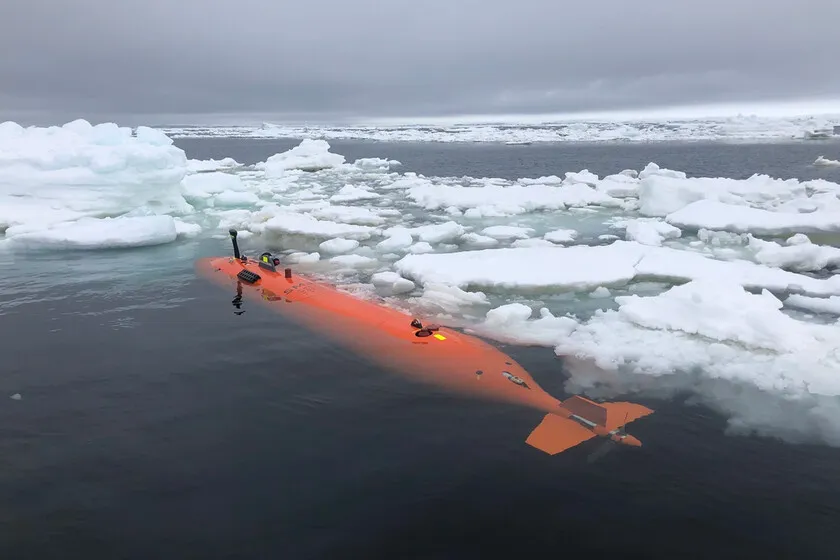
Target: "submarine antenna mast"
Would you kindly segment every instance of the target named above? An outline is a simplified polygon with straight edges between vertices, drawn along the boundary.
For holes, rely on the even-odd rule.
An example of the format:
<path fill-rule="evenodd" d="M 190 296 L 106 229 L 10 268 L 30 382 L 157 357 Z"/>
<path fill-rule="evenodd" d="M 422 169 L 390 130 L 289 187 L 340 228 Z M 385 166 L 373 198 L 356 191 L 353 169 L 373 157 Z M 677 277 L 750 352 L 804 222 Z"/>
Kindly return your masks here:
<path fill-rule="evenodd" d="M 237 231 L 234 229 L 229 229 L 229 233 L 233 247 L 234 255 L 235 259 L 241 259 L 241 256 L 237 240 Z"/>

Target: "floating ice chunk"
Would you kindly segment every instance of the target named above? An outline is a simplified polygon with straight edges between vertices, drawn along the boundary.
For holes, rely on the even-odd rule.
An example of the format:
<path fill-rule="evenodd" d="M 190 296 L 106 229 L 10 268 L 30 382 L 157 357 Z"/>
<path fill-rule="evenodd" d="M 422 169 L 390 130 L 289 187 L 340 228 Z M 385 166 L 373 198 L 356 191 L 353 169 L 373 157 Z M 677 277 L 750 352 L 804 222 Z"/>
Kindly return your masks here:
<path fill-rule="evenodd" d="M 746 206 L 727 204 L 711 200 L 700 200 L 667 215 L 666 222 L 681 228 L 697 230 L 701 229 L 722 230 L 740 233 L 769 234 L 777 235 L 801 232 L 840 232 L 840 212 L 821 212 L 803 213 L 775 212 Z"/>
<path fill-rule="evenodd" d="M 611 207 L 620 207 L 621 201 L 582 183 L 574 183 L 562 186 L 556 186 L 541 184 L 507 186 L 488 184 L 480 187 L 453 185 L 421 185 L 410 188 L 407 193 L 408 198 L 427 210 L 436 210 L 453 207 L 464 210 L 467 217 L 482 217 L 512 215 L 542 210 L 560 210 L 568 207 L 593 205 Z"/>
<path fill-rule="evenodd" d="M 657 279 L 689 281 L 694 280 L 711 280 L 721 278 L 749 289 L 760 289 L 765 288 L 777 292 L 791 291 L 819 295 L 840 294 L 840 278 L 819 279 L 742 260 L 717 260 L 702 254 L 663 247 L 652 247 L 635 266 L 637 274 L 644 277 L 652 277 Z"/>
<path fill-rule="evenodd" d="M 298 170 L 308 172 L 313 172 L 340 166 L 345 162 L 344 156 L 329 152 L 330 146 L 326 141 L 319 139 L 307 139 L 302 140 L 299 145 L 287 151 L 273 155 L 264 162 L 257 163 L 255 168 L 264 171 L 266 177 L 282 177 L 289 170 Z"/>
<path fill-rule="evenodd" d="M 482 292 L 468 292 L 454 286 L 436 283 L 432 282 L 425 285 L 423 293 L 417 301 L 422 305 L 429 305 L 451 313 L 460 311 L 465 307 L 490 305 L 487 296 Z"/>
<path fill-rule="evenodd" d="M 550 231 L 544 234 L 543 239 L 544 239 L 552 243 L 559 244 L 572 243 L 579 233 L 577 231 L 570 229 L 558 229 L 556 230 Z"/>
<path fill-rule="evenodd" d="M 7 230 L 7 237 L 11 243 L 32 248 L 73 249 L 93 250 L 98 249 L 139 247 L 165 244 L 174 241 L 178 235 L 175 220 L 170 216 L 140 216 L 134 217 L 102 218 L 82 218 L 77 221 L 54 224 L 49 228 L 26 233 L 15 234 L 13 230 Z"/>
<path fill-rule="evenodd" d="M 315 263 L 320 261 L 320 254 L 317 252 L 308 253 L 304 252 L 294 252 L 286 256 L 286 261 L 291 264 L 308 264 Z"/>
<path fill-rule="evenodd" d="M 176 231 L 178 237 L 193 237 L 201 233 L 202 227 L 198 224 L 185 222 L 185 221 L 175 218 L 174 220 Z"/>
<path fill-rule="evenodd" d="M 603 180 L 598 182 L 595 186 L 597 190 L 604 193 L 609 196 L 616 198 L 637 197 L 639 189 L 639 180 L 634 177 L 622 173 L 606 176 Z"/>
<path fill-rule="evenodd" d="M 735 283 L 713 280 L 702 280 L 677 286 L 658 296 L 642 297 L 635 295 L 617 297 L 616 302 L 620 304 L 619 315 L 631 322 L 645 328 L 678 331 L 700 336 L 719 342 L 735 342 L 758 350 L 792 351 L 803 350 L 815 342 L 814 335 L 798 328 L 799 322 L 779 312 L 784 304 L 765 289 L 760 295 L 751 294 Z"/>
<path fill-rule="evenodd" d="M 227 169 L 241 166 L 241 164 L 232 158 L 228 157 L 219 160 L 212 159 L 206 160 L 201 160 L 191 159 L 187 160 L 187 168 L 189 173 L 196 173 L 208 171 L 215 171 L 223 169 Z"/>
<path fill-rule="evenodd" d="M 681 236 L 681 231 L 680 229 L 660 220 L 651 220 L 637 219 L 626 222 L 626 228 L 625 233 L 627 241 L 636 241 L 644 245 L 657 246 L 661 246 L 664 239 L 674 239 Z"/>
<path fill-rule="evenodd" d="M 430 253 L 434 252 L 434 248 L 430 244 L 426 242 L 417 242 L 409 247 L 408 251 L 413 254 L 421 254 Z"/>
<path fill-rule="evenodd" d="M 438 224 L 432 224 L 416 227 L 411 229 L 411 233 L 418 236 L 419 240 L 431 243 L 440 243 L 457 240 L 466 233 L 465 228 L 452 220 L 447 222 Z"/>
<path fill-rule="evenodd" d="M 656 391 L 693 392 L 709 405 L 731 416 L 730 426 L 797 441 L 823 440 L 835 445 L 840 444 L 840 412 L 835 403 L 840 391 L 837 371 L 840 366 L 840 330 L 835 326 L 826 326 L 796 321 L 778 309 L 778 301 L 766 294 L 756 295 L 711 283 L 693 283 L 660 295 L 655 302 L 651 298 L 625 299 L 618 311 L 602 311 L 560 340 L 554 351 L 571 363 L 584 363 L 579 377 L 570 369 L 572 387 L 606 388 L 599 393 L 606 396 L 651 386 Z"/>
<path fill-rule="evenodd" d="M 640 180 L 655 176 L 665 177 L 677 179 L 686 179 L 687 176 L 684 172 L 672 170 L 666 168 L 662 168 L 657 164 L 651 161 L 643 170 L 636 175 Z M 628 172 L 632 170 L 626 170 L 621 173 L 629 176 L 633 176 Z"/>
<path fill-rule="evenodd" d="M 564 182 L 569 184 L 580 183 L 588 185 L 594 188 L 599 182 L 599 176 L 585 169 L 579 172 L 566 172 Z"/>
<path fill-rule="evenodd" d="M 722 231 L 714 231 L 701 228 L 698 232 L 698 238 L 703 242 L 715 247 L 731 245 L 744 245 L 748 243 L 750 236 L 747 234 L 740 234 Z"/>
<path fill-rule="evenodd" d="M 536 238 L 530 238 L 528 239 L 519 239 L 511 243 L 511 247 L 552 247 L 557 246 L 549 241 L 544 239 Z"/>
<path fill-rule="evenodd" d="M 522 239 L 526 239 L 530 237 L 530 234 L 534 232 L 532 228 L 512 226 L 500 226 L 490 226 L 481 231 L 481 234 L 499 240 Z"/>
<path fill-rule="evenodd" d="M 336 194 L 331 196 L 330 200 L 334 202 L 351 202 L 363 200 L 377 199 L 383 196 L 367 189 L 352 185 L 344 185 Z"/>
<path fill-rule="evenodd" d="M 774 291 L 795 291 L 815 295 L 840 294 L 840 281 L 836 279 L 818 279 L 745 261 L 720 261 L 698 253 L 663 247 L 650 247 L 635 242 L 617 241 L 609 245 L 542 248 L 508 248 L 422 255 L 407 255 L 394 264 L 397 272 L 424 285 L 430 282 L 443 283 L 465 288 L 471 287 L 526 290 L 554 288 L 568 290 L 593 290 L 598 287 L 625 284 L 637 276 L 672 281 L 686 281 L 725 278 L 731 282 L 752 289 L 767 288 Z"/>
<path fill-rule="evenodd" d="M 603 247 L 580 246 L 565 248 L 557 246 L 549 248 L 507 248 L 424 255 L 409 255 L 396 262 L 394 266 L 397 272 L 422 284 L 433 283 L 442 283 L 464 288 L 471 287 L 526 290 L 551 288 L 576 289 L 593 289 L 604 284 L 619 284 L 627 282 L 637 274 L 634 265 L 644 253 L 644 246 L 633 244 L 626 247 L 616 245 Z"/>
<path fill-rule="evenodd" d="M 404 227 L 399 226 L 390 228 L 384 232 L 388 237 L 384 240 L 378 243 L 376 247 L 382 251 L 393 251 L 407 248 L 413 244 L 413 238 L 410 231 Z"/>
<path fill-rule="evenodd" d="M 473 328 L 477 332 L 507 343 L 556 347 L 562 338 L 569 335 L 578 325 L 576 321 L 568 317 L 556 317 L 546 308 L 540 308 L 540 319 L 531 320 L 532 310 L 529 306 L 519 303 L 511 303 L 489 310 L 483 322 Z"/>
<path fill-rule="evenodd" d="M 359 255 L 352 255 L 341 255 L 331 258 L 330 262 L 340 265 L 353 268 L 358 267 L 363 267 L 375 265 L 377 264 L 376 259 Z"/>
<path fill-rule="evenodd" d="M 22 400 L 22 397 L 20 393 L 16 393 L 12 395 L 11 394 L 10 399 L 18 401 Z"/>
<path fill-rule="evenodd" d="M 108 123 L 92 126 L 87 121 L 77 120 L 60 127 L 24 127 L 10 122 L 0 124 L 0 229 L 13 225 L 36 224 L 41 227 L 83 216 L 96 217 L 121 214 L 153 203 L 184 205 L 180 193 L 180 183 L 187 171 L 185 153 L 161 132 L 140 126 L 133 136 L 130 128 Z"/>
<path fill-rule="evenodd" d="M 369 239 L 376 231 L 373 227 L 338 223 L 325 220 L 319 220 L 307 215 L 292 213 L 279 213 L 262 224 L 265 231 L 277 234 L 294 234 L 314 237 L 327 238 L 342 237 L 350 239 L 363 240 Z"/>
<path fill-rule="evenodd" d="M 840 166 L 840 161 L 828 159 L 823 156 L 820 156 L 815 160 L 814 165 L 821 166 Z"/>
<path fill-rule="evenodd" d="M 840 266 L 840 248 L 828 246 L 822 246 L 811 243 L 807 236 L 799 234 L 788 239 L 788 246 L 782 246 L 777 243 L 758 239 L 750 236 L 749 241 L 749 247 L 756 252 L 755 259 L 762 264 L 769 266 L 798 271 L 818 271 L 828 267 L 835 267 Z"/>
<path fill-rule="evenodd" d="M 784 302 L 787 305 L 820 313 L 827 313 L 840 315 L 840 296 L 831 296 L 827 298 L 820 298 L 805 296 L 797 294 L 793 294 L 786 298 Z"/>
<path fill-rule="evenodd" d="M 249 192 L 225 191 L 214 196 L 213 199 L 214 206 L 224 206 L 228 207 L 245 206 L 252 206 L 257 204 L 261 201 L 256 194 Z"/>
<path fill-rule="evenodd" d="M 375 226 L 386 223 L 386 219 L 381 216 L 377 213 L 365 207 L 347 206 L 338 206 L 328 205 L 312 209 L 310 213 L 316 218 L 334 221 L 349 224 Z"/>
<path fill-rule="evenodd" d="M 369 172 L 372 171 L 387 171 L 394 167 L 398 167 L 402 165 L 400 161 L 378 158 L 359 158 L 352 164 L 361 169 Z"/>
<path fill-rule="evenodd" d="M 210 198 L 213 194 L 219 194 L 228 191 L 233 191 L 237 192 L 247 190 L 239 176 L 228 173 L 217 172 L 187 175 L 181 182 L 183 196 L 189 201 L 193 202 Z"/>
<path fill-rule="evenodd" d="M 324 252 L 336 254 L 347 253 L 359 247 L 359 241 L 352 239 L 347 239 L 339 237 L 332 239 L 320 243 L 319 248 Z"/>
<path fill-rule="evenodd" d="M 644 215 L 661 217 L 677 211 L 692 203 L 706 199 L 731 204 L 773 207 L 781 202 L 807 198 L 809 185 L 795 179 L 783 180 L 771 178 L 765 175 L 754 175 L 744 180 L 725 178 L 680 178 L 655 174 L 643 176 L 639 186 L 639 210 Z"/>
<path fill-rule="evenodd" d="M 607 298 L 612 295 L 609 289 L 605 287 L 601 286 L 590 292 L 590 296 L 594 298 Z"/>
<path fill-rule="evenodd" d="M 781 312 L 781 302 L 766 291 L 759 295 L 751 294 L 730 282 L 690 282 L 653 297 L 630 296 L 615 298 L 620 305 L 619 311 L 601 312 L 558 343 L 556 353 L 594 357 L 600 367 L 611 369 L 628 364 L 636 374 L 669 375 L 682 373 L 751 384 L 762 390 L 791 395 L 813 392 L 831 395 L 840 394 L 840 384 L 836 380 L 840 342 L 840 330 L 834 327 L 799 322 Z"/>
<path fill-rule="evenodd" d="M 375 273 L 371 278 L 372 285 L 379 287 L 384 287 L 390 289 L 395 294 L 410 292 L 415 289 L 415 285 L 413 282 L 402 277 L 397 273 L 390 271 Z"/>
<path fill-rule="evenodd" d="M 499 240 L 485 235 L 481 235 L 476 233 L 471 232 L 463 235 L 462 238 L 463 243 L 474 247 L 485 248 L 493 247 L 499 244 Z"/>

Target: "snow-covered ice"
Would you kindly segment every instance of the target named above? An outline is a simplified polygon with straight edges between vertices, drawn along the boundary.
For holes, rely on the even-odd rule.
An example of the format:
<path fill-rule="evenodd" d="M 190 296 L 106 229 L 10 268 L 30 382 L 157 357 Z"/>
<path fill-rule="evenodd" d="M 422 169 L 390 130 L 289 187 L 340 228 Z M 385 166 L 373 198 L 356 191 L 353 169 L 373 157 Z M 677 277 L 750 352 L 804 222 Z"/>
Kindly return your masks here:
<path fill-rule="evenodd" d="M 256 168 L 264 171 L 267 177 L 282 177 L 289 171 L 296 170 L 310 172 L 337 167 L 345 162 L 344 156 L 329 152 L 329 144 L 323 140 L 304 139 L 300 144 L 288 151 L 276 154 L 270 157 L 264 162 L 257 164 Z"/>
<path fill-rule="evenodd" d="M 193 210 L 181 194 L 181 182 L 187 174 L 187 160 L 184 152 L 172 144 L 172 140 L 158 130 L 140 126 L 136 131 L 110 123 L 93 126 L 85 120 L 77 120 L 58 127 L 24 127 L 12 122 L 0 123 L 0 231 L 19 226 L 30 232 L 50 229 L 53 225 L 86 217 L 95 218 L 113 217 L 143 207 L 167 213 L 187 213 Z"/>
<path fill-rule="evenodd" d="M 835 160 L 827 158 L 820 156 L 815 160 L 814 165 L 820 166 L 833 167 L 840 166 L 840 160 Z"/>
<path fill-rule="evenodd" d="M 179 234 L 175 219 L 168 215 L 152 216 L 105 218 L 82 218 L 76 221 L 51 224 L 49 228 L 23 233 L 7 232 L 7 242 L 19 246 L 56 249 L 91 249 L 139 247 L 165 244 L 174 241 Z M 193 232 L 193 228 L 189 227 L 181 229 L 185 234 Z"/>
<path fill-rule="evenodd" d="M 392 142 L 492 142 L 503 143 L 527 150 L 529 144 L 547 142 L 607 142 L 619 140 L 626 142 L 642 142 L 688 140 L 804 140 L 812 131 L 828 128 L 840 122 L 840 115 L 832 114 L 808 116 L 770 116 L 743 114 L 723 114 L 719 116 L 646 118 L 615 115 L 590 119 L 571 116 L 551 115 L 530 117 L 520 116 L 514 121 L 503 124 L 472 119 L 443 119 L 426 123 L 383 123 L 378 125 L 324 126 L 289 126 L 267 123 L 261 126 L 171 127 L 162 130 L 175 137 L 214 137 L 323 139 L 328 140 L 359 139 Z"/>
<path fill-rule="evenodd" d="M 742 205 L 729 204 L 712 200 L 698 200 L 670 214 L 665 218 L 668 223 L 683 229 L 694 229 L 721 230 L 738 233 L 747 233 L 779 235 L 788 235 L 800 233 L 840 232 L 840 208 L 836 211 L 817 211 L 804 213 L 773 211 Z"/>

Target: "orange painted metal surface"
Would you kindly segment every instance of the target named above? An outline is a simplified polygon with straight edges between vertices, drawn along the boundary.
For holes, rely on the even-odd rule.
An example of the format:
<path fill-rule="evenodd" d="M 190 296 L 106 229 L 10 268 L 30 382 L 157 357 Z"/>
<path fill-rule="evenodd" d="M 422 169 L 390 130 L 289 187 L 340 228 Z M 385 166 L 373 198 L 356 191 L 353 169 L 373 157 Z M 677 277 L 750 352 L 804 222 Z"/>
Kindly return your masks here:
<path fill-rule="evenodd" d="M 634 403 L 598 403 L 576 396 L 562 402 L 545 392 L 521 365 L 494 346 L 478 338 L 443 326 L 418 324 L 414 317 L 372 301 L 359 298 L 326 284 L 312 281 L 278 265 L 275 270 L 270 260 L 262 267 L 258 260 L 227 257 L 199 259 L 196 270 L 203 276 L 219 283 L 259 295 L 260 299 L 281 313 L 374 362 L 423 382 L 447 388 L 468 396 L 512 403 L 533 408 L 547 415 L 527 439 L 527 443 L 549 454 L 557 453 L 598 435 L 631 445 L 641 445 L 636 438 L 616 431 L 622 425 L 654 411 Z M 259 275 L 259 279 L 242 280 L 237 277 L 243 270 Z"/>

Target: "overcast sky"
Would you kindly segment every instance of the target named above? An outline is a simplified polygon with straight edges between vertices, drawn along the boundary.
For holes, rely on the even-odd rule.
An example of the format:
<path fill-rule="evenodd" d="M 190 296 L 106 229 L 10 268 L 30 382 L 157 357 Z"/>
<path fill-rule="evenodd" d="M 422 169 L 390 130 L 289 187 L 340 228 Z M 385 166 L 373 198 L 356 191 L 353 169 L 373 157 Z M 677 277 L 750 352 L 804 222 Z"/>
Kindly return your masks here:
<path fill-rule="evenodd" d="M 497 113 L 551 113 L 794 98 L 840 98 L 840 0 L 822 0 L 340 0 L 2 0 L 0 8 L 0 121 L 64 121 L 78 117 L 150 123 L 241 118 L 303 120 Z"/>

